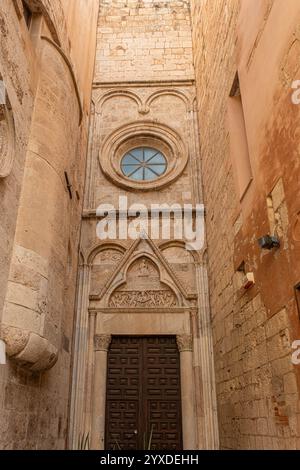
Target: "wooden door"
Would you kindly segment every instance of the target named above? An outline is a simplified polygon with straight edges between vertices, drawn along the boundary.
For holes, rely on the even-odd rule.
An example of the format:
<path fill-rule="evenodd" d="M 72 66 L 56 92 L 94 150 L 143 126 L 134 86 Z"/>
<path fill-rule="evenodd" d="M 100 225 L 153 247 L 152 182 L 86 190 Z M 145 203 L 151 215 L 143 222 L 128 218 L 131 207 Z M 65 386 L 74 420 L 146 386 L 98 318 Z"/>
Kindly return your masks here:
<path fill-rule="evenodd" d="M 151 448 L 159 450 L 182 450 L 181 402 L 180 385 L 180 359 L 175 337 L 167 336 L 144 337 L 122 336 L 115 336 L 112 341 L 108 356 L 108 369 L 106 407 L 106 449 L 139 450 L 148 449 L 152 429 Z"/>

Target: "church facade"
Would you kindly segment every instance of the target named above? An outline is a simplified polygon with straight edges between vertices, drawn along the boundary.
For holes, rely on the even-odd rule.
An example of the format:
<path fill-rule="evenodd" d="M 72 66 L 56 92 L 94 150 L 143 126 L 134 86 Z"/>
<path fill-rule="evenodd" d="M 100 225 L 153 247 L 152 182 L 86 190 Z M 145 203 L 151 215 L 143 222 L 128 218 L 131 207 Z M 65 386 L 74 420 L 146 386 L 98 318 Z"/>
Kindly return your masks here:
<path fill-rule="evenodd" d="M 274 1 L 228 0 L 89 0 L 74 2 L 66 0 L 3 0 L 0 7 L 1 44 L 0 53 L 0 193 L 1 223 L 0 240 L 0 322 L 2 358 L 0 368 L 0 449 L 37 449 L 139 449 L 176 450 L 189 449 L 300 449 L 299 389 L 300 385 L 300 346 L 299 191 L 299 27 L 300 10 L 296 1 Z"/>

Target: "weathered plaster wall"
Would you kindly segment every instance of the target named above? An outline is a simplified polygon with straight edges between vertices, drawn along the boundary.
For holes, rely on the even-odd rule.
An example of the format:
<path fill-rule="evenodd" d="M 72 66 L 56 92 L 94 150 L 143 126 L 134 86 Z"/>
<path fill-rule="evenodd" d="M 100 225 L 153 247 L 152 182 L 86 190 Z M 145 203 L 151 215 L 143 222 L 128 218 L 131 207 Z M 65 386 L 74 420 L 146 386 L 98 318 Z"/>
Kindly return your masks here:
<path fill-rule="evenodd" d="M 3 186 L 4 202 L 3 212 L 8 222 L 12 214 L 12 223 L 8 227 L 6 236 L 13 251 L 12 261 L 3 237 L 6 267 L 10 269 L 8 287 L 3 279 L 3 291 L 7 290 L 1 328 L 1 336 L 7 344 L 8 364 L 0 368 L 1 423 L 0 446 L 4 448 L 65 448 L 67 435 L 70 365 L 71 359 L 77 260 L 85 171 L 89 108 L 94 61 L 98 0 L 80 3 L 70 19 L 73 2 L 57 2 L 27 2 L 36 15 L 33 26 L 28 30 L 22 15 L 21 2 L 1 2 L 2 30 L 5 47 L 1 48 L 1 72 L 9 93 L 13 113 L 16 117 L 17 138 L 22 157 L 17 157 L 11 175 L 0 181 Z M 70 199 L 64 172 L 67 172 L 72 194 Z M 9 184 L 15 174 L 15 186 Z M 11 214 L 9 196 L 13 201 Z M 88 51 L 82 60 L 82 50 Z M 54 365 L 50 371 L 43 371 Z"/>
<path fill-rule="evenodd" d="M 297 1 L 244 0 L 240 2 L 231 0 L 193 1 L 192 7 L 195 69 L 196 73 L 202 169 L 207 217 L 207 232 L 210 292 L 214 339 L 220 438 L 222 448 L 293 449 L 300 448 L 300 427 L 299 404 L 300 368 L 291 363 L 292 341 L 300 337 L 299 319 L 293 288 L 300 281 L 299 260 L 299 142 L 299 108 L 291 103 L 291 83 L 299 78 L 299 29 L 300 7 Z M 227 116 L 230 91 L 238 69 L 253 179 L 241 202 L 235 178 L 235 170 L 230 150 L 230 135 Z M 270 252 L 261 250 L 256 242 L 259 237 L 271 231 L 274 225 L 280 238 L 281 248 Z M 254 273 L 256 285 L 246 293 L 241 286 L 239 268 L 244 261 L 246 271 Z M 272 207 L 268 217 L 267 196 L 272 199 Z"/>

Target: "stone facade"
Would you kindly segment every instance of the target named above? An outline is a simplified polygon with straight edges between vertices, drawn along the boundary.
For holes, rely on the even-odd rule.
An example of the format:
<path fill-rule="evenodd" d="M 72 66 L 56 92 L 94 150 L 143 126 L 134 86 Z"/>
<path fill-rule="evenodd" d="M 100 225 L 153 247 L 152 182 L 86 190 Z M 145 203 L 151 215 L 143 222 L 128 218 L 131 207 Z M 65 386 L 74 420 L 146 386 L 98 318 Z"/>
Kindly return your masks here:
<path fill-rule="evenodd" d="M 71 439 L 74 447 L 79 432 L 90 434 L 93 448 L 103 448 L 105 421 L 103 408 L 105 404 L 105 357 L 93 348 L 93 335 L 175 335 L 193 337 L 194 348 L 182 348 L 183 374 L 183 435 L 185 448 L 215 448 L 218 444 L 215 404 L 211 337 L 207 291 L 202 288 L 206 281 L 206 266 L 201 252 L 186 251 L 184 238 L 164 240 L 161 233 L 154 239 L 150 229 L 152 204 L 189 204 L 194 208 L 203 201 L 199 162 L 198 127 L 195 109 L 195 95 L 189 1 L 146 2 L 108 1 L 102 0 L 100 4 L 91 125 L 81 243 L 82 262 L 80 268 L 76 339 L 80 353 L 75 355 L 75 370 L 71 408 Z M 96 227 L 99 220 L 96 211 L 100 204 L 108 204 L 118 209 L 120 196 L 127 197 L 127 205 L 144 204 L 148 226 L 146 239 L 121 239 L 117 237 L 104 241 L 97 239 Z M 160 178 L 148 181 L 131 180 L 123 175 L 120 169 L 121 159 L 126 152 L 140 146 L 152 147 L 162 152 L 167 160 L 167 171 Z M 99 404 L 99 394 L 104 396 L 103 404 Z M 118 230 L 122 224 L 118 218 Z"/>
<path fill-rule="evenodd" d="M 292 342 L 300 337 L 299 321 L 294 290 L 300 279 L 298 223 L 299 215 L 299 146 L 295 136 L 299 133 L 299 107 L 292 103 L 292 83 L 299 78 L 299 27 L 300 9 L 297 1 L 257 1 L 245 0 L 241 2 L 230 0 L 199 1 L 193 0 L 192 8 L 195 71 L 196 75 L 202 170 L 206 211 L 210 298 L 213 327 L 218 409 L 221 449 L 300 449 L 300 425 L 299 404 L 300 368 L 292 363 Z M 233 98 L 229 96 L 238 71 L 239 81 L 252 174 L 245 192 L 241 195 L 237 175 L 243 162 L 233 160 L 234 128 L 231 127 Z M 278 234 L 281 244 L 281 249 L 261 250 L 256 240 L 267 233 Z M 245 273 L 254 273 L 255 285 L 248 290 L 243 289 Z M 243 148 L 240 142 L 238 158 L 242 158 Z"/>
<path fill-rule="evenodd" d="M 1 164 L 10 157 L 5 149 L 13 146 L 13 160 L 0 175 L 1 219 L 6 221 L 1 226 L 0 257 L 1 261 L 0 298 L 1 339 L 5 341 L 8 363 L 0 368 L 1 448 L 28 449 L 65 448 L 66 442 L 71 351 L 80 220 L 82 207 L 86 149 L 96 34 L 94 25 L 99 3 L 95 0 L 78 3 L 75 10 L 70 2 L 41 0 L 24 2 L 20 0 L 2 0 L 0 7 L 1 43 L 0 73 L 6 90 L 5 102 L 1 106 Z M 89 52 L 82 62 L 82 51 L 87 48 Z"/>
<path fill-rule="evenodd" d="M 7 365 L 0 365 L 0 449 L 77 449 L 81 438 L 89 435 L 92 449 L 104 448 L 107 358 L 113 335 L 149 336 L 172 335 L 180 357 L 183 448 L 199 449 L 300 449 L 300 423 L 299 404 L 300 366 L 292 365 L 292 342 L 300 338 L 299 203 L 299 102 L 293 98 L 299 78 L 300 7 L 297 0 L 75 0 L 1 0 L 0 5 L 0 292 L 0 341 L 6 345 Z M 159 178 L 145 181 L 127 178 L 122 171 L 122 157 L 137 146 L 157 149 L 165 157 L 166 169 Z M 196 205 L 205 203 L 206 243 L 200 250 L 187 250 L 187 240 L 175 234 L 177 208 L 189 203 L 194 218 Z M 99 206 L 119 209 L 116 219 L 118 232 L 140 212 L 141 234 L 134 240 L 114 236 L 100 241 L 97 230 L 106 219 Z M 153 236 L 150 209 L 153 204 L 178 204 L 171 219 L 171 236 Z M 256 240 L 266 235 L 278 237 L 280 248 L 262 249 Z M 135 207 L 132 214 L 122 218 L 125 205 L 119 207 L 121 197 Z"/>

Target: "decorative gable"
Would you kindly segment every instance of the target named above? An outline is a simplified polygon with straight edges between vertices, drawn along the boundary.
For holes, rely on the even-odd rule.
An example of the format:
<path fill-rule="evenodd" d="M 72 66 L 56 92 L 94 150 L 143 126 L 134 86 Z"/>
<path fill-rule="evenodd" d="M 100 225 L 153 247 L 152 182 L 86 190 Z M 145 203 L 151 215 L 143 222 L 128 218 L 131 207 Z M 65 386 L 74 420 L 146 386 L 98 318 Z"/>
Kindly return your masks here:
<path fill-rule="evenodd" d="M 159 249 L 149 238 L 142 238 L 135 241 L 129 250 L 117 265 L 111 277 L 99 294 L 90 296 L 91 301 L 98 301 L 100 307 L 119 308 L 127 307 L 152 308 L 158 307 L 165 308 L 185 306 L 189 305 L 189 296 Z"/>

